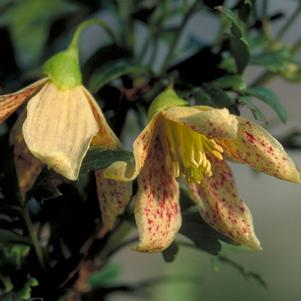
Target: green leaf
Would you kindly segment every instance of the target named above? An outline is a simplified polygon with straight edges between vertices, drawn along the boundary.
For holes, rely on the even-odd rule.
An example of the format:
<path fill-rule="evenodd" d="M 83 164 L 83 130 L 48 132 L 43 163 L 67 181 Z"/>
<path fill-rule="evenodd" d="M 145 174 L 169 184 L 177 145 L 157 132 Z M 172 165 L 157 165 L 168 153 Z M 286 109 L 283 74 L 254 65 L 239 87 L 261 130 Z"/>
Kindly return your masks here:
<path fill-rule="evenodd" d="M 127 151 L 123 150 L 106 150 L 100 147 L 94 147 L 89 150 L 86 156 L 83 161 L 80 173 L 83 174 L 93 170 L 102 169 L 112 164 L 113 162 L 118 161 L 124 161 L 128 162 L 132 160 L 134 160 L 132 152 Z"/>
<path fill-rule="evenodd" d="M 230 47 L 231 53 L 234 58 L 237 68 L 237 72 L 241 75 L 248 64 L 250 59 L 250 53 L 248 45 L 244 39 L 236 37 L 237 36 L 231 35 L 230 36 Z"/>
<path fill-rule="evenodd" d="M 219 234 L 214 230 L 207 225 L 202 219 L 198 212 L 194 213 L 184 214 L 183 219 L 182 226 L 179 232 L 183 235 L 190 239 L 198 248 L 211 254 L 216 255 L 220 252 L 222 247 L 219 241 Z"/>
<path fill-rule="evenodd" d="M 237 72 L 241 74 L 244 70 L 248 63 L 250 58 L 249 46 L 246 37 L 245 32 L 245 28 L 244 24 L 235 13 L 231 10 L 222 6 L 218 6 L 216 9 L 220 11 L 231 23 L 231 32 L 228 34 L 230 42 L 230 49 L 231 53 L 235 60 L 237 68 Z"/>
<path fill-rule="evenodd" d="M 173 242 L 167 249 L 162 252 L 163 258 L 165 262 L 169 263 L 173 262 L 176 258 L 179 251 L 179 247 L 177 243 Z"/>
<path fill-rule="evenodd" d="M 240 96 L 239 100 L 238 101 L 244 105 L 251 111 L 253 115 L 256 120 L 262 121 L 265 123 L 267 123 L 265 116 L 261 110 L 254 104 L 251 97 L 249 96 Z"/>
<path fill-rule="evenodd" d="M 53 21 L 63 14 L 74 11 L 77 7 L 75 4 L 71 4 L 65 1 L 59 0 L 28 0 L 24 1 L 14 1 L 6 12 L 1 14 L 0 19 L 0 24 L 8 26 L 14 46 L 18 63 L 19 66 L 24 69 L 30 68 L 34 65 L 38 63 L 49 34 L 49 29 Z"/>
<path fill-rule="evenodd" d="M 91 92 L 94 93 L 101 89 L 104 86 L 113 80 L 117 79 L 123 75 L 143 73 L 149 70 L 146 68 L 148 67 L 138 64 L 131 63 L 124 60 L 119 60 L 117 61 L 108 63 L 104 65 L 93 73 L 91 77 L 88 85 Z"/>
<path fill-rule="evenodd" d="M 222 89 L 215 84 L 211 83 L 207 83 L 209 84 L 204 84 L 204 88 L 205 90 L 210 96 L 213 101 L 216 105 L 216 106 L 221 107 L 221 108 L 230 106 L 234 104 L 234 102 L 232 98 Z"/>
<path fill-rule="evenodd" d="M 215 105 L 211 97 L 203 88 L 199 87 L 196 87 L 189 91 L 190 97 L 194 100 L 196 104 L 201 105 L 215 106 Z"/>
<path fill-rule="evenodd" d="M 256 87 L 252 88 L 249 88 L 246 92 L 246 93 L 259 99 L 268 105 L 276 112 L 283 123 L 286 123 L 287 119 L 287 113 L 285 109 L 281 103 L 280 102 L 277 96 L 274 92 L 269 89 L 262 87 Z"/>
<path fill-rule="evenodd" d="M 262 53 L 252 55 L 250 60 L 251 64 L 263 66 L 264 67 L 268 70 L 272 72 L 285 72 L 287 69 L 287 65 L 291 60 L 289 52 L 286 48 L 283 48 L 272 51 L 266 51 Z"/>
<path fill-rule="evenodd" d="M 23 288 L 16 292 L 12 292 L 5 296 L 1 301 L 20 301 L 29 300 L 31 299 L 31 295 L 32 287 L 38 286 L 38 282 L 35 278 L 31 277 L 29 277 Z"/>
<path fill-rule="evenodd" d="M 29 243 L 29 241 L 27 238 L 20 235 L 14 232 L 8 230 L 2 229 L 0 229 L 0 243 Z"/>
<path fill-rule="evenodd" d="M 115 280 L 120 274 L 120 268 L 118 265 L 114 264 L 107 264 L 106 266 L 101 269 L 101 270 L 94 273 L 89 277 L 88 282 L 88 284 L 92 287 L 90 288 L 95 288 L 103 286 L 109 284 L 111 284 L 113 280 Z"/>
<path fill-rule="evenodd" d="M 235 91 L 243 91 L 247 88 L 246 84 L 243 79 L 240 75 L 226 75 L 224 76 L 219 78 L 213 81 L 214 84 L 218 87 L 224 89 L 231 89 Z"/>

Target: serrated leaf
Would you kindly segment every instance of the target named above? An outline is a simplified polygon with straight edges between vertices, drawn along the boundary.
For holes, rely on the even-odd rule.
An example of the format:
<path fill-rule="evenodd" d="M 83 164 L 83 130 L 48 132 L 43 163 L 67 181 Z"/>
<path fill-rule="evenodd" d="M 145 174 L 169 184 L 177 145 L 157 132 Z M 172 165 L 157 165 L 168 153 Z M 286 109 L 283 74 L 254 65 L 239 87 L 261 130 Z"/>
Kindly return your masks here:
<path fill-rule="evenodd" d="M 80 174 L 86 173 L 93 170 L 102 169 L 108 166 L 114 162 L 117 161 L 129 161 L 134 160 L 133 155 L 131 152 L 123 150 L 106 150 L 100 147 L 94 147 L 89 150 L 86 156 L 83 161 Z"/>
<path fill-rule="evenodd" d="M 214 80 L 213 83 L 218 87 L 224 89 L 231 89 L 237 91 L 244 91 L 246 88 L 246 84 L 242 77 L 239 75 L 227 75 Z"/>
<path fill-rule="evenodd" d="M 117 79 L 123 75 L 132 74 L 142 73 L 148 70 L 145 66 L 139 64 L 131 63 L 127 61 L 123 60 L 119 60 L 117 61 L 108 63 L 104 65 L 93 73 L 91 77 L 88 85 L 91 92 L 94 93 L 101 89 L 104 86 L 113 80 Z"/>
<path fill-rule="evenodd" d="M 165 262 L 169 263 L 173 262 L 176 258 L 179 251 L 179 247 L 177 243 L 175 242 L 173 242 L 169 247 L 162 252 L 163 258 Z"/>
<path fill-rule="evenodd" d="M 228 107 L 234 104 L 234 102 L 232 98 L 222 89 L 216 85 L 212 83 L 207 83 L 209 84 L 205 84 L 204 87 L 205 91 L 209 94 L 211 98 L 216 105 L 217 106 L 222 108 L 223 107 Z"/>
<path fill-rule="evenodd" d="M 287 113 L 285 109 L 281 103 L 280 102 L 276 94 L 271 90 L 264 87 L 255 87 L 253 88 L 249 88 L 246 92 L 246 93 L 259 99 L 271 107 L 277 114 L 283 123 L 286 123 L 287 119 Z"/>

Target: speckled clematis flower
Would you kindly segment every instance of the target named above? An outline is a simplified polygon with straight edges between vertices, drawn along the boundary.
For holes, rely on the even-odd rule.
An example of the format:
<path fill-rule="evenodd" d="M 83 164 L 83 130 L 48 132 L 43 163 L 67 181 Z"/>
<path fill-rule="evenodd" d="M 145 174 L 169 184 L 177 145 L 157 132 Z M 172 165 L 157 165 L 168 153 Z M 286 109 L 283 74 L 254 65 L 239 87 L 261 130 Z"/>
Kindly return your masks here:
<path fill-rule="evenodd" d="M 23 194 L 29 189 L 40 172 L 42 167 L 35 168 L 30 175 L 33 181 L 24 183 L 26 176 L 26 165 L 33 163 L 30 153 L 58 173 L 70 180 L 74 180 L 78 178 L 82 162 L 90 146 L 99 145 L 106 149 L 120 149 L 120 142 L 108 125 L 97 103 L 87 89 L 82 85 L 82 81 L 78 57 L 78 49 L 73 44 L 67 50 L 60 52 L 49 59 L 44 66 L 46 77 L 19 91 L 14 93 L 0 96 L 0 122 L 3 122 L 27 100 L 27 114 L 22 126 L 22 135 L 17 137 L 22 142 L 24 137 L 25 143 L 30 152 L 26 154 L 27 150 L 22 146 L 15 147 L 15 152 L 23 151 L 22 158 L 17 161 L 19 184 Z M 117 215 L 121 213 L 131 197 L 131 183 L 122 183 L 104 178 L 101 171 L 96 171 L 97 192 L 99 197 L 103 223 L 107 229 L 112 228 Z"/>
<path fill-rule="evenodd" d="M 250 166 L 265 173 L 290 182 L 300 183 L 300 175 L 293 162 L 279 143 L 265 130 L 255 123 L 244 118 L 233 115 L 226 109 L 217 109 L 203 106 L 185 107 L 183 102 L 172 89 L 168 89 L 158 96 L 151 107 L 152 117 L 148 124 L 134 142 L 134 149 L 135 163 L 115 162 L 104 172 L 105 177 L 126 181 L 134 179 L 138 176 L 138 192 L 136 196 L 135 216 L 140 238 L 140 242 L 136 250 L 153 252 L 162 251 L 170 245 L 181 225 L 181 217 L 179 203 L 179 185 L 177 181 L 179 177 L 183 178 L 192 197 L 197 206 L 202 217 L 210 226 L 239 244 L 244 245 L 254 250 L 262 249 L 254 231 L 251 213 L 246 205 L 239 197 L 236 189 L 231 170 L 225 159 L 230 159 Z M 162 100 L 170 104 L 159 107 Z"/>

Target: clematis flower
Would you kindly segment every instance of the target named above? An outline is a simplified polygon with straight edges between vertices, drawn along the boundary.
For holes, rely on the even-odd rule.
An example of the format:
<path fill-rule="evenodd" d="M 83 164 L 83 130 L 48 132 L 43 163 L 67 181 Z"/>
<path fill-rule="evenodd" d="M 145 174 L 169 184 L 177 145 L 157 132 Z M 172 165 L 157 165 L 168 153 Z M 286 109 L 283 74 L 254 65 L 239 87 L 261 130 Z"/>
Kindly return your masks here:
<path fill-rule="evenodd" d="M 15 145 L 15 153 L 23 152 L 22 156 L 18 156 L 16 164 L 21 192 L 25 194 L 32 185 L 42 168 L 31 156 L 30 152 L 42 162 L 69 180 L 77 180 L 82 162 L 90 146 L 100 145 L 106 149 L 117 149 L 121 146 L 118 139 L 110 128 L 92 95 L 82 84 L 78 55 L 77 42 L 79 31 L 77 31 L 68 49 L 60 52 L 49 59 L 44 66 L 46 77 L 17 92 L 0 96 L 0 123 L 4 121 L 23 104 L 27 102 L 27 114 L 22 126 L 22 134 L 14 135 L 20 140 L 11 142 Z M 95 171 L 98 193 L 102 215 L 102 220 L 107 229 L 111 229 L 117 216 L 121 213 L 131 197 L 131 184 L 105 179 L 100 171 Z M 87 25 L 93 24 L 100 20 L 90 20 L 80 26 L 80 31 Z M 37 168 L 25 168 L 29 164 L 36 164 Z M 29 171 L 33 181 L 26 180 Z M 22 145 L 23 139 L 27 147 Z"/>
<path fill-rule="evenodd" d="M 136 139 L 133 146 L 135 159 L 135 163 L 115 162 L 105 170 L 104 177 L 127 181 L 138 177 L 138 191 L 136 196 L 135 217 L 140 239 L 137 250 L 153 252 L 162 251 L 170 245 L 181 225 L 181 218 L 179 202 L 179 189 L 178 178 L 182 177 L 195 203 L 198 207 L 201 217 L 212 227 L 232 240 L 253 250 L 261 249 L 260 243 L 255 234 L 251 214 L 247 206 L 240 198 L 237 192 L 231 170 L 225 159 L 230 159 L 250 166 L 269 175 L 295 183 L 301 183 L 300 175 L 293 162 L 279 143 L 265 130 L 255 123 L 244 118 L 233 115 L 226 109 L 219 109 L 203 106 L 186 107 L 184 101 L 179 98 L 170 87 L 156 98 L 150 109 L 151 119 L 146 127 Z"/>

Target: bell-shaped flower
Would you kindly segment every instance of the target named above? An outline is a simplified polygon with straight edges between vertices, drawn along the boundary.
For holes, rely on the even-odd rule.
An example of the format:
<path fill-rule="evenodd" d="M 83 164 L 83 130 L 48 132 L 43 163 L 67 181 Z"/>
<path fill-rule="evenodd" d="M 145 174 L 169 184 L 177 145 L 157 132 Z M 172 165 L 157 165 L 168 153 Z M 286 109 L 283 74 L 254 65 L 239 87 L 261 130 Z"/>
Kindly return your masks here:
<path fill-rule="evenodd" d="M 88 90 L 82 84 L 78 55 L 78 50 L 75 46 L 78 36 L 77 31 L 76 39 L 72 41 L 71 46 L 64 51 L 60 52 L 49 59 L 44 66 L 46 77 L 15 93 L 0 96 L 0 122 L 3 122 L 27 100 L 27 114 L 22 126 L 22 132 L 25 143 L 30 152 L 42 162 L 69 180 L 74 180 L 78 178 L 82 162 L 90 146 L 99 145 L 106 149 L 116 149 L 120 148 L 120 142 L 108 125 L 104 116 L 95 100 Z M 121 213 L 131 197 L 131 184 L 104 179 L 101 171 L 96 171 L 96 180 L 102 213 L 102 220 L 107 229 L 111 229 L 117 216 Z M 23 184 L 26 173 L 25 169 L 27 163 L 17 162 L 21 190 L 24 194 L 33 183 Z M 34 178 L 36 178 L 41 169 L 41 167 L 34 170 Z M 26 160 L 33 162 L 26 154 Z M 88 25 L 94 22 L 89 20 Z"/>
<path fill-rule="evenodd" d="M 179 202 L 179 186 L 177 179 L 182 177 L 203 219 L 212 227 L 235 242 L 246 246 L 254 250 L 262 249 L 255 234 L 251 214 L 246 204 L 242 201 L 237 192 L 231 170 L 226 161 L 228 159 L 247 164 L 257 170 L 284 180 L 300 184 L 300 174 L 292 160 L 286 153 L 280 143 L 261 127 L 255 123 L 244 118 L 233 115 L 226 109 L 219 109 L 203 106 L 187 107 L 170 87 L 157 97 L 150 108 L 151 119 L 146 127 L 136 139 L 133 146 L 135 159 L 135 163 L 115 162 L 105 170 L 104 177 L 127 181 L 138 177 L 138 190 L 135 200 L 135 217 L 140 239 L 137 250 L 153 252 L 161 251 L 168 247 L 172 242 L 181 225 L 181 216 Z"/>

